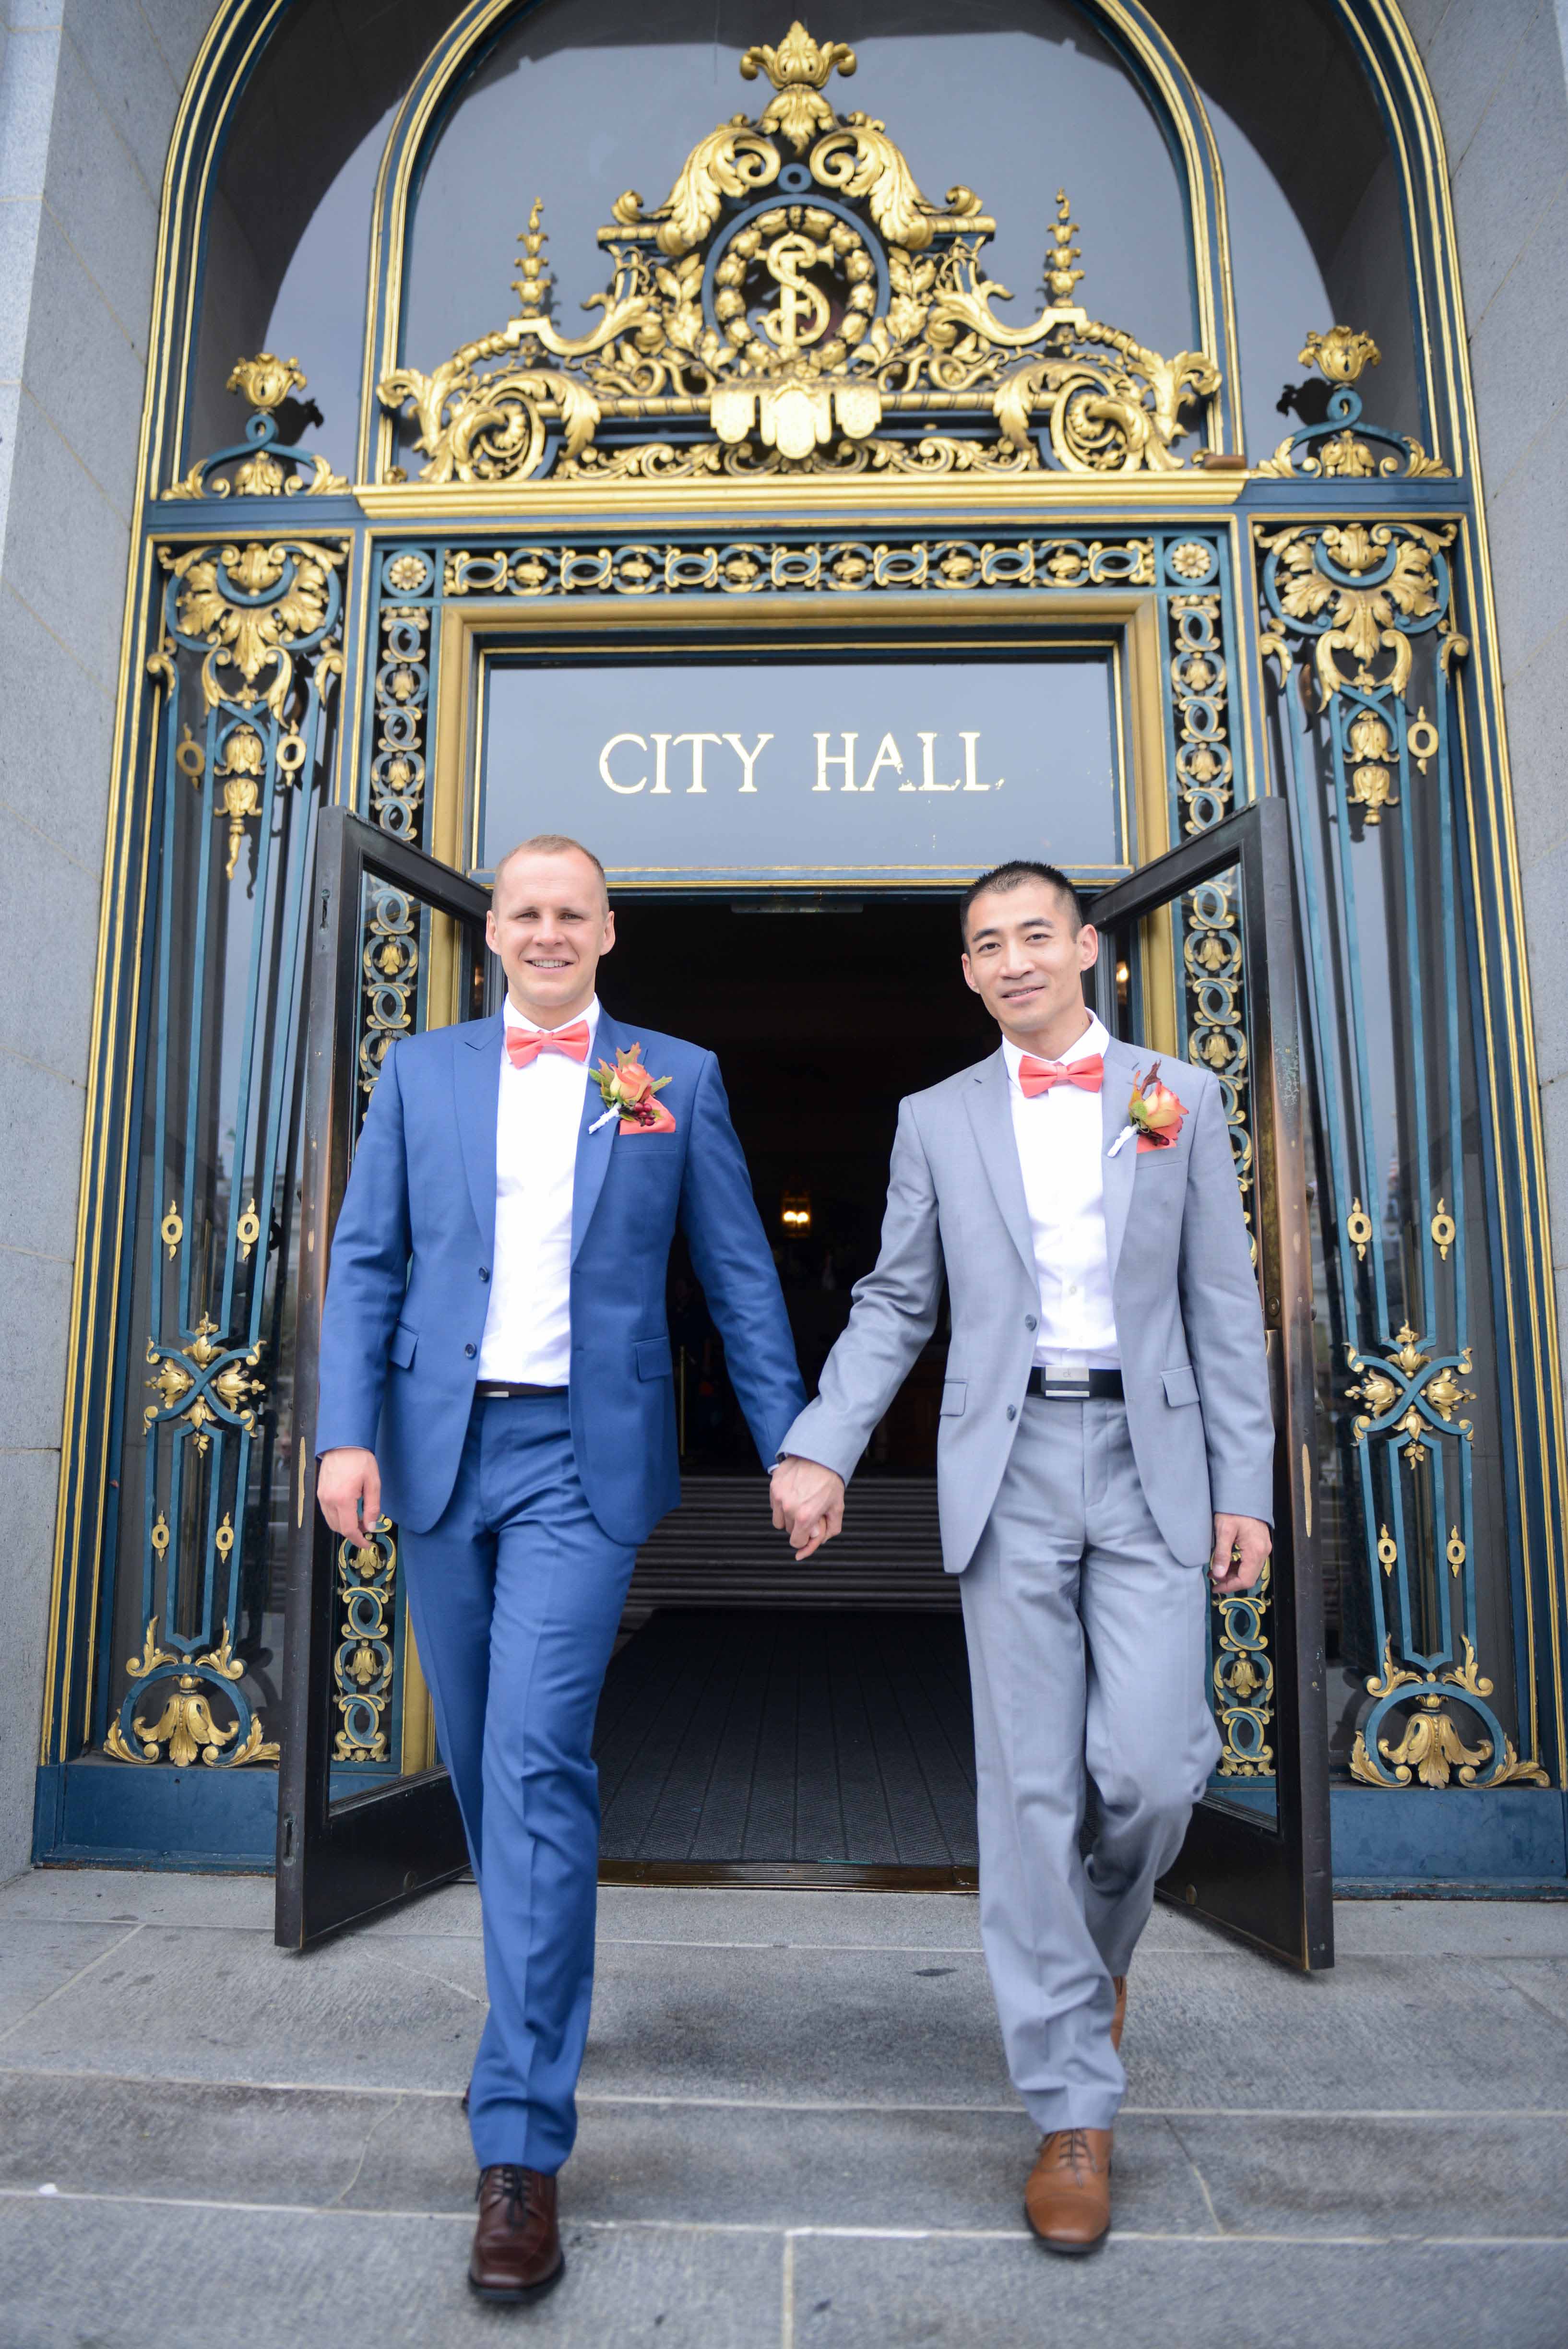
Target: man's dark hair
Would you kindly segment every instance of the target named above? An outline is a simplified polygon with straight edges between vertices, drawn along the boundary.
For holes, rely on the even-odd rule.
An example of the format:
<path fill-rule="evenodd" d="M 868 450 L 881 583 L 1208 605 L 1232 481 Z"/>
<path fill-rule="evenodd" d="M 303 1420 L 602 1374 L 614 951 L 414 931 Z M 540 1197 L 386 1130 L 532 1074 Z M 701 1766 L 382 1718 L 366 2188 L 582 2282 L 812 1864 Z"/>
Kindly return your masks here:
<path fill-rule="evenodd" d="M 981 894 L 1010 891 L 1032 880 L 1045 883 L 1066 903 L 1074 936 L 1082 928 L 1085 917 L 1083 905 L 1073 884 L 1058 867 L 1045 862 L 1014 859 L 1002 864 L 980 876 L 965 892 L 959 905 L 961 933 L 966 951 L 969 940 L 968 925 L 971 905 Z"/>

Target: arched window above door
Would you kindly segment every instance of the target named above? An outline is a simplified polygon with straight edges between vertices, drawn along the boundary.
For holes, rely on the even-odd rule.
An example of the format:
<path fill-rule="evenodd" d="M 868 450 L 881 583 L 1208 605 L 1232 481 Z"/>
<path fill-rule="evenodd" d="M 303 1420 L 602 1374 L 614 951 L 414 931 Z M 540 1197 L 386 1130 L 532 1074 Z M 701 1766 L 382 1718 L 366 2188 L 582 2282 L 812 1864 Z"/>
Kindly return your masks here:
<path fill-rule="evenodd" d="M 659 202 L 690 149 L 749 98 L 738 69 L 750 44 L 784 34 L 752 0 L 663 0 L 652 9 L 628 0 L 543 0 L 514 17 L 462 85 L 419 164 L 405 268 L 400 357 L 426 368 L 499 313 L 533 201 L 543 197 L 558 327 L 567 336 L 586 332 L 583 306 L 604 291 L 609 272 L 597 234 L 628 186 Z M 1192 346 L 1199 335 L 1181 171 L 1154 113 L 1119 59 L 1070 0 L 985 0 L 957 14 L 941 0 L 865 0 L 811 26 L 854 47 L 859 68 L 838 103 L 886 120 L 925 193 L 938 202 L 956 182 L 974 190 L 998 227 L 986 250 L 987 273 L 1015 297 L 997 308 L 1016 326 L 1036 314 L 1057 189 L 1065 187 L 1081 230 L 1085 275 L 1080 299 L 1164 353 Z"/>

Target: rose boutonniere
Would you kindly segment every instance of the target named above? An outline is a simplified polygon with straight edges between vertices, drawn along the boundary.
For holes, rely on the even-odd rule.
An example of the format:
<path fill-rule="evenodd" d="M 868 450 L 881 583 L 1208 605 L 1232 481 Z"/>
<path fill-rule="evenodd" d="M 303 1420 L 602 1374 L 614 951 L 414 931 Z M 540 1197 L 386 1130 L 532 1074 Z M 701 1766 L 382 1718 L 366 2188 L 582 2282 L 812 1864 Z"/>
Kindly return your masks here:
<path fill-rule="evenodd" d="M 1130 1140 L 1136 1138 L 1139 1153 L 1169 1147 L 1176 1141 L 1186 1115 L 1184 1107 L 1172 1092 L 1158 1080 L 1159 1062 L 1156 1060 L 1147 1073 L 1137 1072 L 1127 1107 L 1127 1122 L 1113 1143 L 1107 1155 L 1113 1156 Z"/>
<path fill-rule="evenodd" d="M 602 1059 L 592 1074 L 607 1108 L 589 1128 L 591 1133 L 618 1114 L 621 1134 L 675 1131 L 676 1123 L 673 1114 L 656 1099 L 659 1092 L 672 1081 L 668 1075 L 655 1079 L 641 1061 L 641 1044 L 636 1041 L 629 1049 L 618 1050 L 615 1067 Z"/>

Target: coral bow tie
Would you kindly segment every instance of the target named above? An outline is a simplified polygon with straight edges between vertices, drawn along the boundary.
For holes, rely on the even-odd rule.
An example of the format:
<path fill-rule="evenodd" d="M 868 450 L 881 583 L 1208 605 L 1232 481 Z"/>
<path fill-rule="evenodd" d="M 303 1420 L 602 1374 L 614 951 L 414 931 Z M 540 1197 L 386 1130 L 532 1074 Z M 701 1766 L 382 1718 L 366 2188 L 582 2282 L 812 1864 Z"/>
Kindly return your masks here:
<path fill-rule="evenodd" d="M 585 1019 L 579 1019 L 556 1031 L 529 1031 L 508 1026 L 505 1032 L 506 1050 L 514 1068 L 523 1069 L 531 1065 L 542 1052 L 550 1051 L 561 1053 L 581 1064 L 587 1061 L 590 1040 L 588 1025 Z"/>
<path fill-rule="evenodd" d="M 1026 1098 L 1033 1098 L 1060 1082 L 1065 1082 L 1087 1092 L 1099 1093 L 1103 1081 L 1103 1056 L 1096 1053 L 1071 1063 L 1038 1060 L 1027 1055 L 1021 1057 L 1019 1074 L 1020 1087 Z"/>

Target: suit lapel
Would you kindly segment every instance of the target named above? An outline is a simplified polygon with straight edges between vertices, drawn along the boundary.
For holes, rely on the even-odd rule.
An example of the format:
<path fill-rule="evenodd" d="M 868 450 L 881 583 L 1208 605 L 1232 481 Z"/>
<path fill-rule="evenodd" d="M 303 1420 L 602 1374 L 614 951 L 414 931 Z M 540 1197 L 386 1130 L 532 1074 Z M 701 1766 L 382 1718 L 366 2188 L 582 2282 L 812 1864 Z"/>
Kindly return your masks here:
<path fill-rule="evenodd" d="M 1138 1051 L 1123 1041 L 1112 1038 L 1104 1052 L 1105 1071 L 1102 1091 L 1103 1131 L 1103 1197 L 1108 1273 L 1114 1282 L 1133 1194 L 1137 1152 L 1136 1142 L 1128 1142 L 1111 1157 L 1109 1149 L 1128 1122 L 1127 1104 L 1136 1075 L 1142 1064 Z"/>
<path fill-rule="evenodd" d="M 458 1130 L 469 1189 L 486 1260 L 493 1257 L 495 1223 L 497 1133 L 504 1016 L 499 1014 L 462 1026 L 453 1055 L 453 1077 Z"/>
<path fill-rule="evenodd" d="M 1033 1236 L 1013 1126 L 1005 1057 L 1000 1049 L 973 1072 L 973 1082 L 964 1090 L 964 1102 L 974 1131 L 981 1162 L 1008 1232 L 1033 1282 L 1036 1276 Z"/>
<path fill-rule="evenodd" d="M 590 1072 L 601 1059 L 614 1065 L 618 1050 L 626 1049 L 626 1033 L 601 1008 L 589 1056 L 590 1075 L 586 1086 L 576 1157 L 573 1196 L 571 1261 L 575 1264 L 592 1219 L 606 1178 L 618 1129 L 618 1117 L 612 1116 L 595 1132 L 588 1131 L 603 1115 L 605 1105 Z"/>

